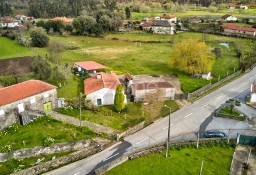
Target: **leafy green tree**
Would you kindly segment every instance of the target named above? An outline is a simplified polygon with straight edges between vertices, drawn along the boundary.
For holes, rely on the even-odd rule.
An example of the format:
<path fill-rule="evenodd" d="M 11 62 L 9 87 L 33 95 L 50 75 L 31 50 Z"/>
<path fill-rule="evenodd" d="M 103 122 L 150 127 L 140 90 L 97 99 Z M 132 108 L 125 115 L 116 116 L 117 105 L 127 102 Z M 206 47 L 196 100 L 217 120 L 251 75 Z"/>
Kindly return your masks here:
<path fill-rule="evenodd" d="M 123 92 L 123 88 L 121 84 L 120 83 L 117 87 L 114 100 L 114 105 L 117 112 L 121 112 L 125 107 L 124 99 L 125 99 Z"/>
<path fill-rule="evenodd" d="M 126 7 L 125 10 L 125 14 L 127 19 L 130 19 L 131 17 L 131 11 L 129 7 Z"/>
<path fill-rule="evenodd" d="M 2 2 L 0 4 L 0 17 L 11 15 L 13 12 L 13 11 L 10 5 L 6 3 Z"/>
<path fill-rule="evenodd" d="M 216 58 L 218 58 L 222 57 L 223 53 L 221 48 L 217 47 L 213 49 L 213 53 L 214 53 Z"/>
<path fill-rule="evenodd" d="M 36 24 L 37 27 L 43 27 L 44 29 L 45 25 L 45 21 L 43 20 L 39 20 Z"/>
<path fill-rule="evenodd" d="M 52 72 L 52 69 L 50 65 L 43 57 L 39 56 L 37 56 L 36 58 L 35 56 L 32 66 L 36 75 L 38 75 L 40 80 L 47 80 L 50 76 Z"/>
<path fill-rule="evenodd" d="M 215 60 L 213 59 L 213 55 L 209 46 L 204 42 L 190 39 L 191 40 L 184 40 L 179 43 L 175 44 L 173 49 L 172 56 L 170 60 L 170 64 L 174 67 L 179 69 L 190 75 L 197 73 L 204 73 L 210 71 Z"/>
<path fill-rule="evenodd" d="M 95 24 L 92 28 L 92 32 L 95 36 L 99 37 L 100 36 L 104 33 L 104 31 L 101 25 L 102 24 L 97 24 L 99 23 Z"/>
<path fill-rule="evenodd" d="M 48 45 L 49 41 L 49 39 L 43 28 L 36 28 L 30 33 L 31 41 L 32 39 L 32 44 L 36 47 L 46 47 Z"/>

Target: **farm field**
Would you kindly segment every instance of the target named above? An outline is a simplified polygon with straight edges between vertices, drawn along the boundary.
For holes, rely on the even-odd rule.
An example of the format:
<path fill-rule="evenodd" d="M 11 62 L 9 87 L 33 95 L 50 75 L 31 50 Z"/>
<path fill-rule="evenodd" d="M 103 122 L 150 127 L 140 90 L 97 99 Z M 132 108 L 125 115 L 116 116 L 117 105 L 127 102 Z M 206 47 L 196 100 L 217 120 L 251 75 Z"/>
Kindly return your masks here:
<path fill-rule="evenodd" d="M 165 152 L 152 154 L 132 160 L 128 160 L 128 161 L 118 166 L 106 173 L 106 175 L 132 175 L 149 174 L 153 175 L 164 174 L 174 175 L 178 174 L 182 175 L 193 174 L 199 174 L 202 160 L 204 160 L 204 164 L 202 174 L 209 175 L 213 174 L 216 175 L 221 175 L 228 174 L 233 155 L 234 149 L 233 147 L 225 146 L 205 146 L 198 149 L 194 148 L 194 146 L 190 146 L 189 148 L 183 148 L 173 149 L 169 151 L 170 157 L 166 158 L 165 156 Z"/>
<path fill-rule="evenodd" d="M 30 56 L 34 55 L 33 52 L 14 41 L 4 37 L 0 37 L 0 59 L 11 58 L 15 57 Z"/>
<path fill-rule="evenodd" d="M 226 9 L 218 12 L 211 12 L 204 10 L 206 11 L 200 10 L 189 10 L 185 12 L 181 13 L 174 13 L 176 16 L 181 18 L 191 16 L 207 16 L 220 17 L 226 14 L 231 14 L 239 17 L 254 16 L 255 16 L 256 10 L 256 9 L 248 9 L 243 11 L 239 11 L 239 9 Z M 147 12 L 145 13 L 141 12 L 141 13 L 136 12 L 132 12 L 132 19 L 135 20 L 139 20 L 144 18 L 148 16 L 151 17 L 157 16 L 161 16 L 164 13 L 169 13 L 171 12 L 161 10 L 163 11 L 155 12 L 156 13 L 151 12 Z"/>

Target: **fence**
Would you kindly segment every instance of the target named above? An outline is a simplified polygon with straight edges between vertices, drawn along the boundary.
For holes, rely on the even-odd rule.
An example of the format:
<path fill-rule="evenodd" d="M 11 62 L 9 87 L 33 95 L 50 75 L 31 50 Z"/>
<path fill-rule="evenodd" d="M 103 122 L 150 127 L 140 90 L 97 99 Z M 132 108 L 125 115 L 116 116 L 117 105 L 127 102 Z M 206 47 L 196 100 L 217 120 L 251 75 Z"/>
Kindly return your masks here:
<path fill-rule="evenodd" d="M 188 99 L 195 97 L 203 93 L 208 90 L 217 86 L 221 84 L 225 81 L 230 79 L 234 77 L 240 73 L 241 73 L 241 70 L 238 71 L 228 76 L 213 84 L 209 84 L 205 86 L 204 87 L 197 90 L 191 93 L 188 93 Z"/>

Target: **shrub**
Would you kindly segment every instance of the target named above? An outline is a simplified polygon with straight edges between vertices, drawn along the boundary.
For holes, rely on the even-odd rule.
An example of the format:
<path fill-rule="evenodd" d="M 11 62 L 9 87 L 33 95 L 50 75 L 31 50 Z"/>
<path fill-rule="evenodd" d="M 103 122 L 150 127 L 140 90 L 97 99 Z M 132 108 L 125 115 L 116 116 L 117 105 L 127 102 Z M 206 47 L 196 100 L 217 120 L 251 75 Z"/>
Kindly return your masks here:
<path fill-rule="evenodd" d="M 49 137 L 47 138 L 43 141 L 43 145 L 45 146 L 49 146 L 54 144 L 55 142 L 55 140 L 53 138 Z"/>
<path fill-rule="evenodd" d="M 11 152 L 12 150 L 12 149 L 11 145 L 7 145 L 0 147 L 0 152 L 3 153 Z"/>

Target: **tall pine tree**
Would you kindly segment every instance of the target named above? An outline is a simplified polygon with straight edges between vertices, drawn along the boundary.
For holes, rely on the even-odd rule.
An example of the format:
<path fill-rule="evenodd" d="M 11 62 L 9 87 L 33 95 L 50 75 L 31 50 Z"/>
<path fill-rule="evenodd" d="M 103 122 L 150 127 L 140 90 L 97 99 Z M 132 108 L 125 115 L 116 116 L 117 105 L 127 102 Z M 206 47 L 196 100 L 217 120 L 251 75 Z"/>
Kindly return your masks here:
<path fill-rule="evenodd" d="M 124 99 L 125 99 L 123 92 L 123 88 L 121 84 L 119 84 L 116 89 L 115 97 L 114 102 L 115 108 L 117 112 L 121 112 L 125 107 Z"/>

